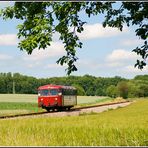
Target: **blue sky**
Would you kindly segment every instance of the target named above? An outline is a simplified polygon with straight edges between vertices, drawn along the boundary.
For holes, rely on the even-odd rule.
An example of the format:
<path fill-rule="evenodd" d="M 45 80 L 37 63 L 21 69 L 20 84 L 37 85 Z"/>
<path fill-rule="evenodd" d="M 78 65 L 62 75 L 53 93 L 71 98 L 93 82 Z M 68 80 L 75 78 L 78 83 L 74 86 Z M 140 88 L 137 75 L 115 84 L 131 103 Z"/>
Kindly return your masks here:
<path fill-rule="evenodd" d="M 134 31 L 135 27 L 133 26 L 129 28 L 125 26 L 122 32 L 115 28 L 111 28 L 109 27 L 103 28 L 101 24 L 102 16 L 94 16 L 88 19 L 82 12 L 81 15 L 82 19 L 87 21 L 87 23 L 84 27 L 84 32 L 79 35 L 80 38 L 83 43 L 83 49 L 77 49 L 77 56 L 79 59 L 76 64 L 78 71 L 71 73 L 74 75 L 81 76 L 87 74 L 99 77 L 110 77 L 119 76 L 127 78 L 134 78 L 134 76 L 141 74 L 148 74 L 148 65 L 141 71 L 134 67 L 137 58 L 139 58 L 135 53 L 131 52 L 135 47 L 140 46 L 143 42 L 136 37 Z M 33 76 L 39 78 L 44 78 L 58 76 L 66 76 L 66 66 L 61 66 L 56 64 L 56 60 L 65 54 L 64 48 L 62 44 L 58 39 L 58 34 L 54 34 L 54 39 L 51 46 L 45 50 L 41 50 L 35 49 L 31 55 L 27 55 L 26 51 L 21 51 L 17 46 L 18 42 L 16 33 L 17 34 L 18 30 L 16 28 L 20 21 L 16 20 L 11 20 L 5 21 L 0 18 L 0 72 L 18 72 L 25 75 Z M 10 2 L 0 2 L 0 8 L 7 6 Z"/>

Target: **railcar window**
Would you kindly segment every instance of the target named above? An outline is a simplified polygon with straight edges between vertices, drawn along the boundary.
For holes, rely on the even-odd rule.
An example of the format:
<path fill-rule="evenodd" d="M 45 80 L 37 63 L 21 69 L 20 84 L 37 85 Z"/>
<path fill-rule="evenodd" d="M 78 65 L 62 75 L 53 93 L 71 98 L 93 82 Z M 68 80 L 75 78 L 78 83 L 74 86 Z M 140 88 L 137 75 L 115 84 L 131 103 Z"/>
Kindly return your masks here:
<path fill-rule="evenodd" d="M 77 90 L 74 90 L 74 94 L 77 95 Z"/>
<path fill-rule="evenodd" d="M 46 90 L 41 90 L 37 93 L 41 95 L 39 96 L 48 96 L 49 90 L 48 90 L 44 89 Z"/>
<path fill-rule="evenodd" d="M 77 93 L 77 91 L 73 89 L 63 89 L 62 92 L 63 95 L 76 95 Z"/>
<path fill-rule="evenodd" d="M 56 89 L 51 89 L 50 91 L 50 95 L 58 95 L 58 90 Z"/>

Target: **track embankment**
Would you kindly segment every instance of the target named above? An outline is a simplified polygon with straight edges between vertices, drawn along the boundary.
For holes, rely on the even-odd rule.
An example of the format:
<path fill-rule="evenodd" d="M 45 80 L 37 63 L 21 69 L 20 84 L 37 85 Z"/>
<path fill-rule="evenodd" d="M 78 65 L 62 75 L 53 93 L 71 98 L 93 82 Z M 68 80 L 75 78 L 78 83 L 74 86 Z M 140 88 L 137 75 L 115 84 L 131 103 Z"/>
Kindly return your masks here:
<path fill-rule="evenodd" d="M 0 116 L 0 119 L 19 118 L 30 117 L 44 117 L 42 116 L 48 117 L 46 116 L 53 117 L 70 116 L 78 115 L 86 113 L 98 113 L 109 110 L 110 109 L 115 109 L 117 108 L 126 106 L 132 103 L 133 102 L 127 101 L 123 101 L 125 102 L 121 102 L 109 103 L 96 105 L 81 107 L 73 108 L 69 111 L 53 112 L 40 112 L 34 113 L 22 114 L 14 115 L 4 116 Z"/>

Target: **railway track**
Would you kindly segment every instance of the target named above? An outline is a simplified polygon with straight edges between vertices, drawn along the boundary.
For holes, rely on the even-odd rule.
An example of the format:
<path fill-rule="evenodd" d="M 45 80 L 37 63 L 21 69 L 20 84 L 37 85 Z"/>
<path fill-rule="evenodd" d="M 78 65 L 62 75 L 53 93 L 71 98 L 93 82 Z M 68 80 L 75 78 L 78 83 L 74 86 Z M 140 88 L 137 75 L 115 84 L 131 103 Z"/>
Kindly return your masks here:
<path fill-rule="evenodd" d="M 53 112 L 49 112 L 45 111 L 45 112 L 29 113 L 23 114 L 10 115 L 4 116 L 0 116 L 0 119 L 4 119 L 13 118 L 19 117 L 32 116 L 39 115 L 48 114 L 55 113 Z M 69 111 L 66 112 L 71 112 L 79 110 L 91 108 L 98 107 L 106 106 L 110 105 L 121 104 L 126 103 L 131 101 L 126 101 L 122 102 L 124 101 L 120 102 L 108 103 L 98 105 L 94 105 L 81 107 L 73 108 Z"/>

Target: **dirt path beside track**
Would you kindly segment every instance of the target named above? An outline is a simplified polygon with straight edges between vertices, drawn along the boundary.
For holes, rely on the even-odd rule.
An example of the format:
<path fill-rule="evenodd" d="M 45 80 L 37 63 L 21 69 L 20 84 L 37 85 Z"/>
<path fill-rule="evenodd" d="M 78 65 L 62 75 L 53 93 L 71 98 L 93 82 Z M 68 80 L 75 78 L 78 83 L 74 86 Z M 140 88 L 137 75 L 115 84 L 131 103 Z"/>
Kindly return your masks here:
<path fill-rule="evenodd" d="M 85 107 L 72 109 L 69 111 L 53 112 L 46 112 L 39 114 L 34 114 L 28 115 L 28 114 L 24 116 L 25 115 L 21 116 L 18 116 L 20 115 L 14 117 L 10 117 L 6 118 L 8 117 L 3 118 L 4 120 L 7 119 L 25 118 L 31 118 L 46 117 L 56 117 L 71 116 L 77 116 L 82 114 L 93 113 L 98 113 L 109 110 L 110 109 L 115 109 L 120 107 L 124 107 L 132 103 L 133 102 L 121 102 L 121 103 L 105 104 L 104 104 L 97 106 Z"/>
<path fill-rule="evenodd" d="M 73 111 L 69 111 L 55 112 L 47 114 L 35 116 L 33 117 L 55 117 L 70 116 L 75 116 L 85 113 L 83 114 L 88 113 L 93 113 L 91 112 L 96 113 L 98 113 L 109 110 L 110 109 L 115 109 L 120 107 L 124 107 L 132 103 L 130 102 L 124 102 L 126 103 L 116 104 L 104 106 L 95 107 L 91 108 L 82 109 Z"/>

